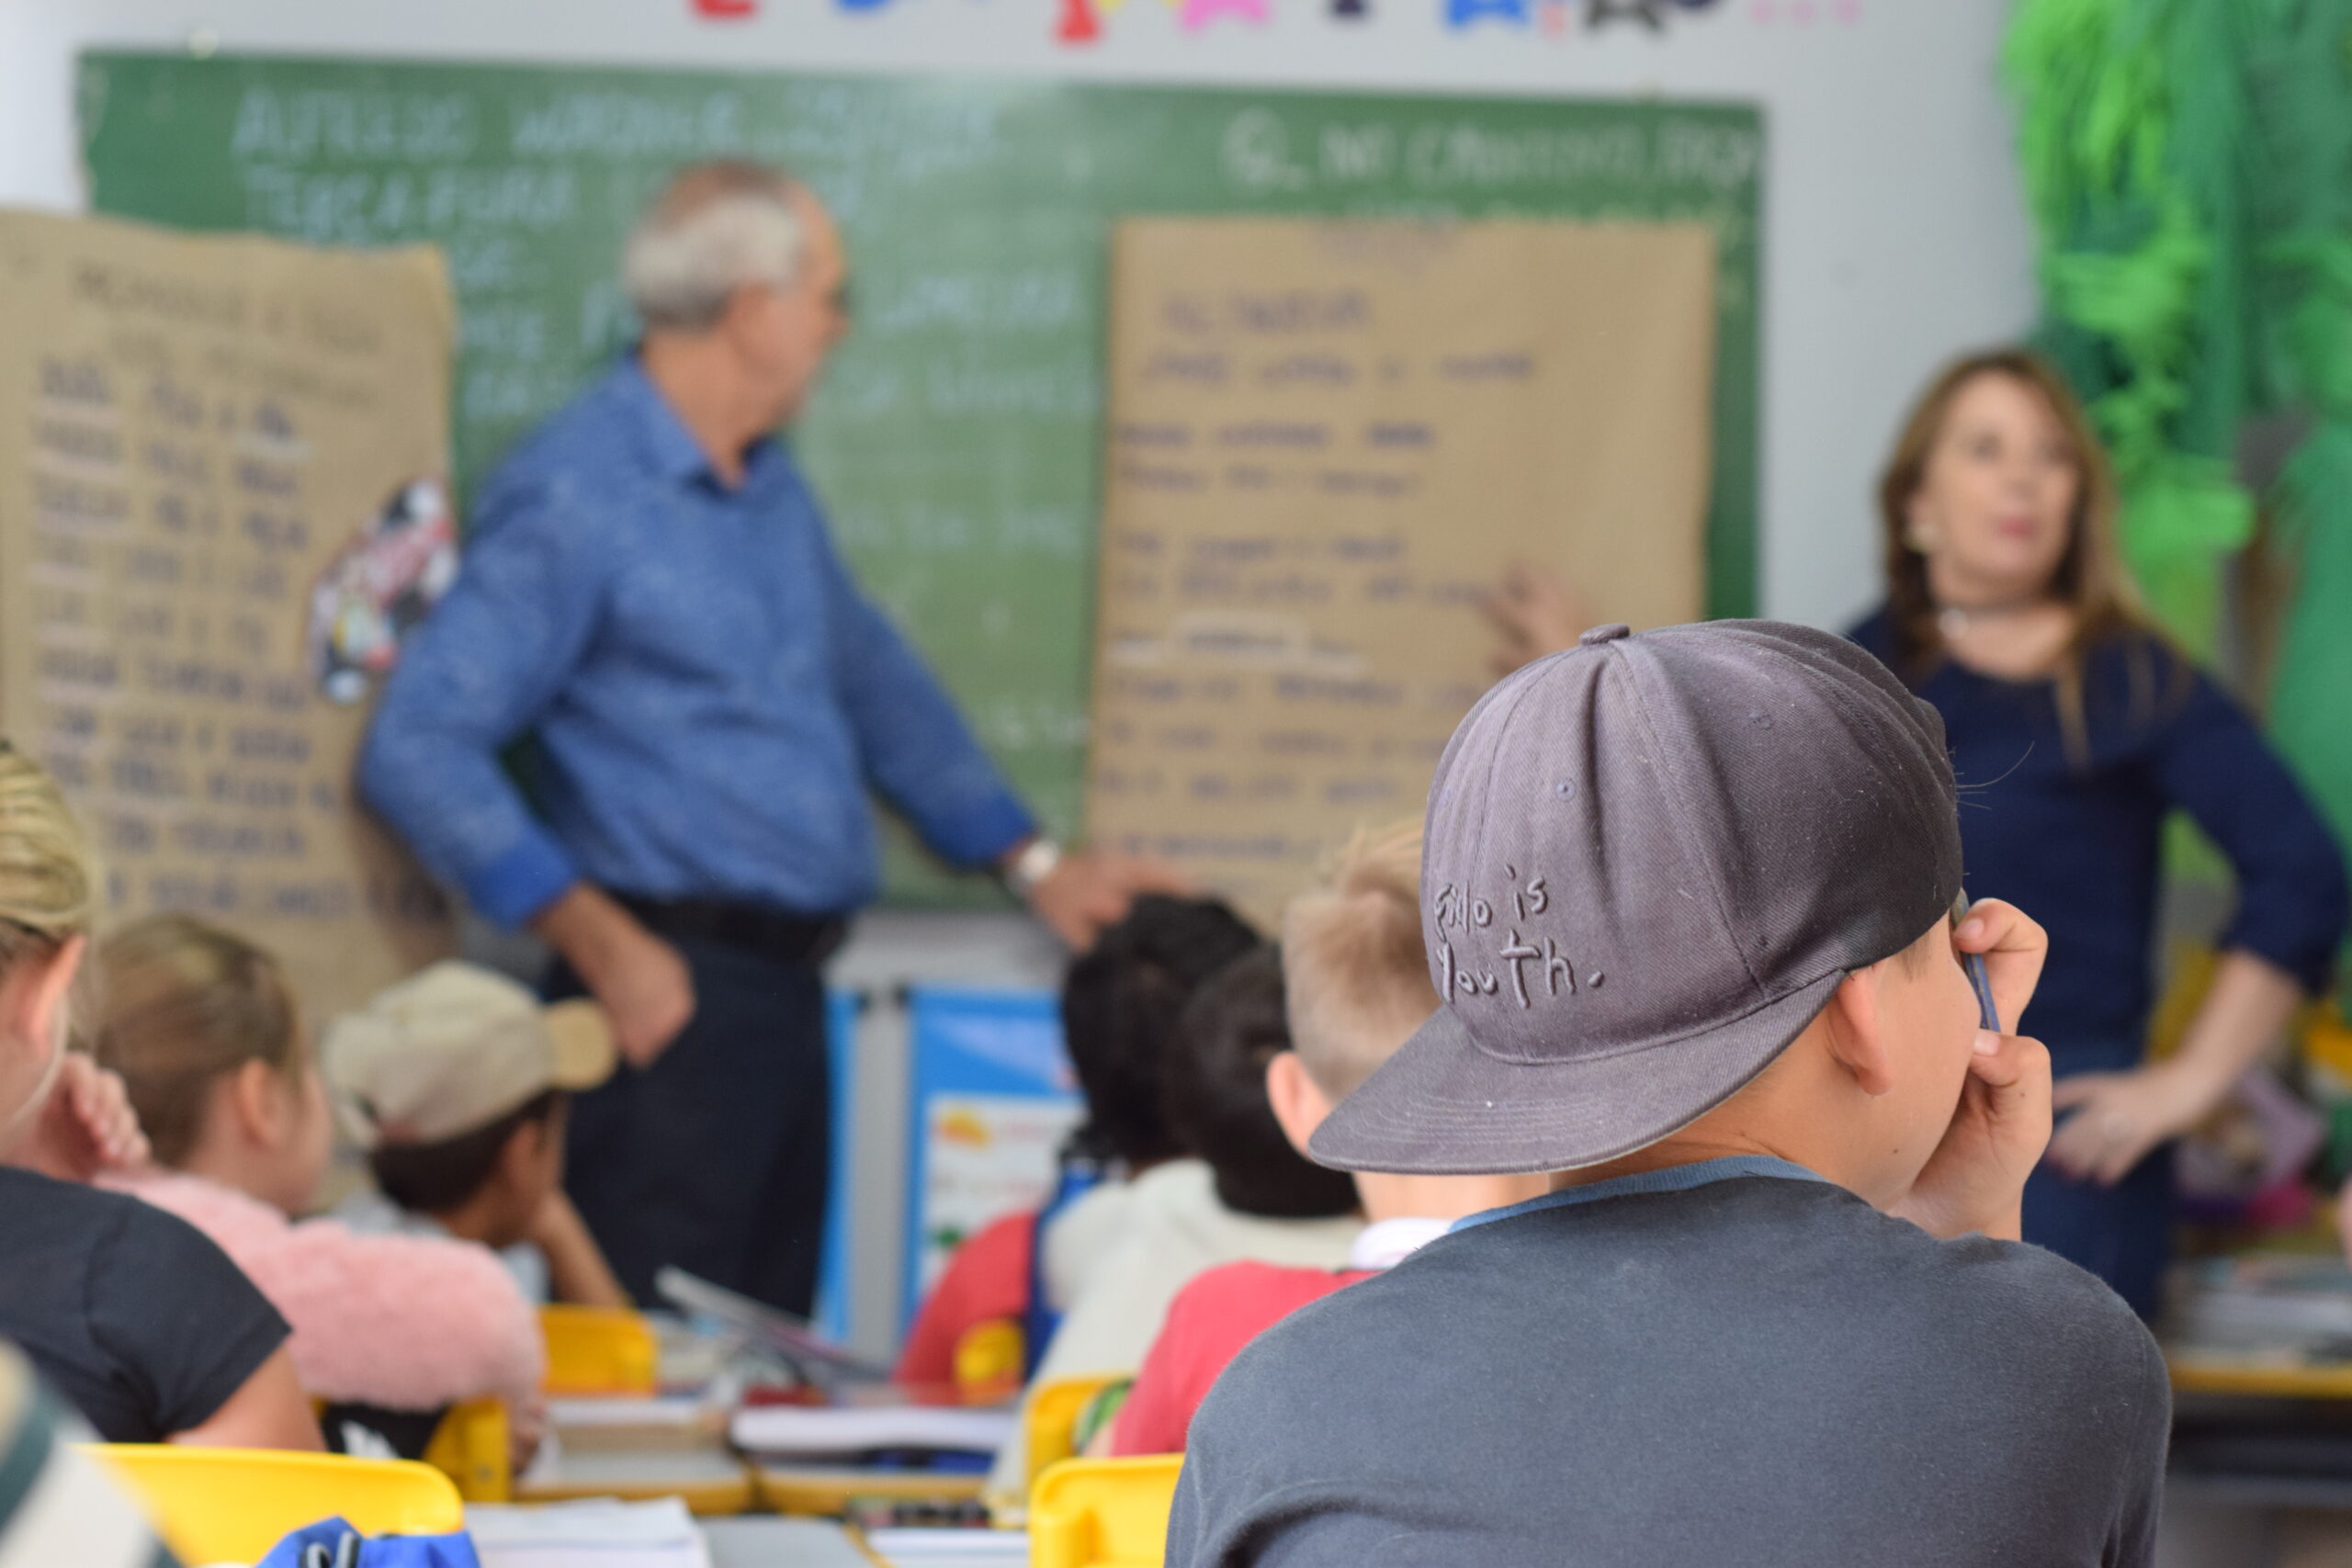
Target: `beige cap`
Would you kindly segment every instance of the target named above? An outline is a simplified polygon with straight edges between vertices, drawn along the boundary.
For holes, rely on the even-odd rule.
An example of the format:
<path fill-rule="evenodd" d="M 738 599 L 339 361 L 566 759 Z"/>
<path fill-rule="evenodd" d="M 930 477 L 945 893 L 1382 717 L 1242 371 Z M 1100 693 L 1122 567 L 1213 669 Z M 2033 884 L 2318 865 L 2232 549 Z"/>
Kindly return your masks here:
<path fill-rule="evenodd" d="M 359 1145 L 436 1143 L 481 1129 L 548 1089 L 583 1090 L 603 1083 L 614 1071 L 616 1054 L 610 1025 L 594 1003 L 581 998 L 543 1007 L 530 990 L 500 974 L 469 964 L 445 960 L 383 991 L 360 1010 L 339 1016 L 327 1027 L 321 1049 L 324 1074 L 343 1118 Z"/>

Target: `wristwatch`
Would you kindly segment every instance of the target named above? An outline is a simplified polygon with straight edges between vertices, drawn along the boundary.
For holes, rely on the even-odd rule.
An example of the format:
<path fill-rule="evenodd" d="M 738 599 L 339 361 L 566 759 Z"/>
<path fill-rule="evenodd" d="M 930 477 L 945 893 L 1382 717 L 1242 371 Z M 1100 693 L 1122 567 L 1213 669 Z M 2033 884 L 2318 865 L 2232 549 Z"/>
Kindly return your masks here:
<path fill-rule="evenodd" d="M 1061 844 L 1040 834 L 1034 838 L 1016 854 L 1003 863 L 1000 874 L 1007 887 L 1024 901 L 1030 898 L 1040 885 L 1052 875 L 1062 861 L 1063 852 Z"/>

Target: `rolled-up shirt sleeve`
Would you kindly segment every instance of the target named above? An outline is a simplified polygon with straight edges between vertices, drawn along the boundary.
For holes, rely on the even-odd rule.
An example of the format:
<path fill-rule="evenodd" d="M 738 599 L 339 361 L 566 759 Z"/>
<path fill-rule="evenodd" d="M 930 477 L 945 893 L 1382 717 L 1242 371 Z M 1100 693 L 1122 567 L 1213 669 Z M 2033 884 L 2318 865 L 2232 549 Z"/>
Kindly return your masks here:
<path fill-rule="evenodd" d="M 1036 824 L 970 731 L 938 680 L 888 619 L 857 590 L 827 536 L 821 539 L 834 681 L 840 702 L 856 736 L 865 772 L 874 787 L 906 816 L 926 844 L 953 863 L 968 867 L 991 864 L 1036 829 Z"/>
<path fill-rule="evenodd" d="M 2352 913 L 2341 847 L 2296 780 L 2243 710 L 2199 673 L 2185 702 L 2168 725 L 2154 759 L 2159 786 L 2169 801 L 2186 810 L 2230 860 L 2237 878 L 2237 908 L 2214 943 L 2218 950 L 2251 952 L 2290 975 L 2311 994 L 2325 991 Z"/>
<path fill-rule="evenodd" d="M 404 648 L 358 758 L 359 790 L 435 876 L 460 888 L 483 917 L 503 926 L 517 926 L 545 908 L 578 878 L 569 854 L 531 810 L 499 760 L 501 750 L 532 726 L 580 660 L 589 642 L 605 589 L 605 558 L 579 523 L 583 512 L 559 477 L 486 490 L 477 510 L 473 536 L 456 583 Z"/>

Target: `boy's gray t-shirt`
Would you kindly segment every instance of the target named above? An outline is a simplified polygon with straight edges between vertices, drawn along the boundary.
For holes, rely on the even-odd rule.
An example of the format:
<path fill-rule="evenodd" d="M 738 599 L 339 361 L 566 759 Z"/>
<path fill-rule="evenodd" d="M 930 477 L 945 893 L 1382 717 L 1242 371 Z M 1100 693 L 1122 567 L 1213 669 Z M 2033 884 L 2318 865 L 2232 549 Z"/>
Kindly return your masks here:
<path fill-rule="evenodd" d="M 1458 1227 L 1388 1271 L 1308 1306 L 1259 1337 L 1229 1366 L 1194 1418 L 1169 1535 L 1169 1568 L 1250 1563 L 1292 1568 L 1477 1563 L 1483 1568 L 1570 1564 L 2143 1564 L 2151 1559 L 2169 1423 L 2169 1382 L 2154 1341 L 2121 1301 L 2091 1276 L 2038 1247 L 1973 1237 L 1944 1243 L 1789 1164 L 1743 1158 L 1685 1166 L 1534 1201 Z"/>

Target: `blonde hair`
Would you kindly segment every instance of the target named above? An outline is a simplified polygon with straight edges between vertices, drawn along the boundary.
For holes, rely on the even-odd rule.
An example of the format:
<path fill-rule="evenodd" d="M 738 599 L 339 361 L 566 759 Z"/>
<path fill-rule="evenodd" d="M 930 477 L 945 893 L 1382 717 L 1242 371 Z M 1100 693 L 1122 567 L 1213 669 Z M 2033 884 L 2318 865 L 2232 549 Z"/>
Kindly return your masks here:
<path fill-rule="evenodd" d="M 255 1059 L 295 1079 L 305 1067 L 295 994 L 269 953 L 232 933 L 183 914 L 148 916 L 125 927 L 103 942 L 98 957 L 103 990 L 91 1047 L 100 1064 L 119 1073 L 158 1163 L 183 1166 L 199 1143 L 209 1087 L 217 1078 Z"/>
<path fill-rule="evenodd" d="M 2001 349 L 1963 355 L 1940 371 L 1916 402 L 1880 479 L 1878 497 L 1894 669 L 1915 684 L 1939 665 L 1945 651 L 1924 553 L 1912 543 L 1908 514 L 1959 393 L 1982 376 L 2003 376 L 2039 393 L 2066 438 L 2077 481 L 2067 545 L 2051 583 L 2051 592 L 2075 613 L 2075 628 L 2055 671 L 2055 698 L 2069 753 L 2079 766 L 2088 760 L 2083 679 L 2085 658 L 2093 648 L 2120 634 L 2133 634 L 2134 707 L 2143 712 L 2154 703 L 2155 678 L 2151 657 L 2166 649 L 2160 633 L 2143 607 L 2122 558 L 2117 529 L 2118 492 L 2105 452 L 2085 411 L 2063 378 L 2041 357 L 2020 349 Z M 2175 658 L 2176 688 L 2186 665 Z"/>
<path fill-rule="evenodd" d="M 85 838 L 54 780 L 29 757 L 0 739 L 0 972 L 28 958 L 46 956 L 91 930 L 96 913 L 96 878 Z"/>
<path fill-rule="evenodd" d="M 1359 830 L 1338 856 L 1318 887 L 1294 899 L 1284 913 L 1283 956 L 1292 1045 L 1314 1083 L 1335 1103 L 1355 1089 L 1440 1006 L 1424 947 L 1419 901 L 1421 825 L 1414 819 L 1376 831 Z"/>

